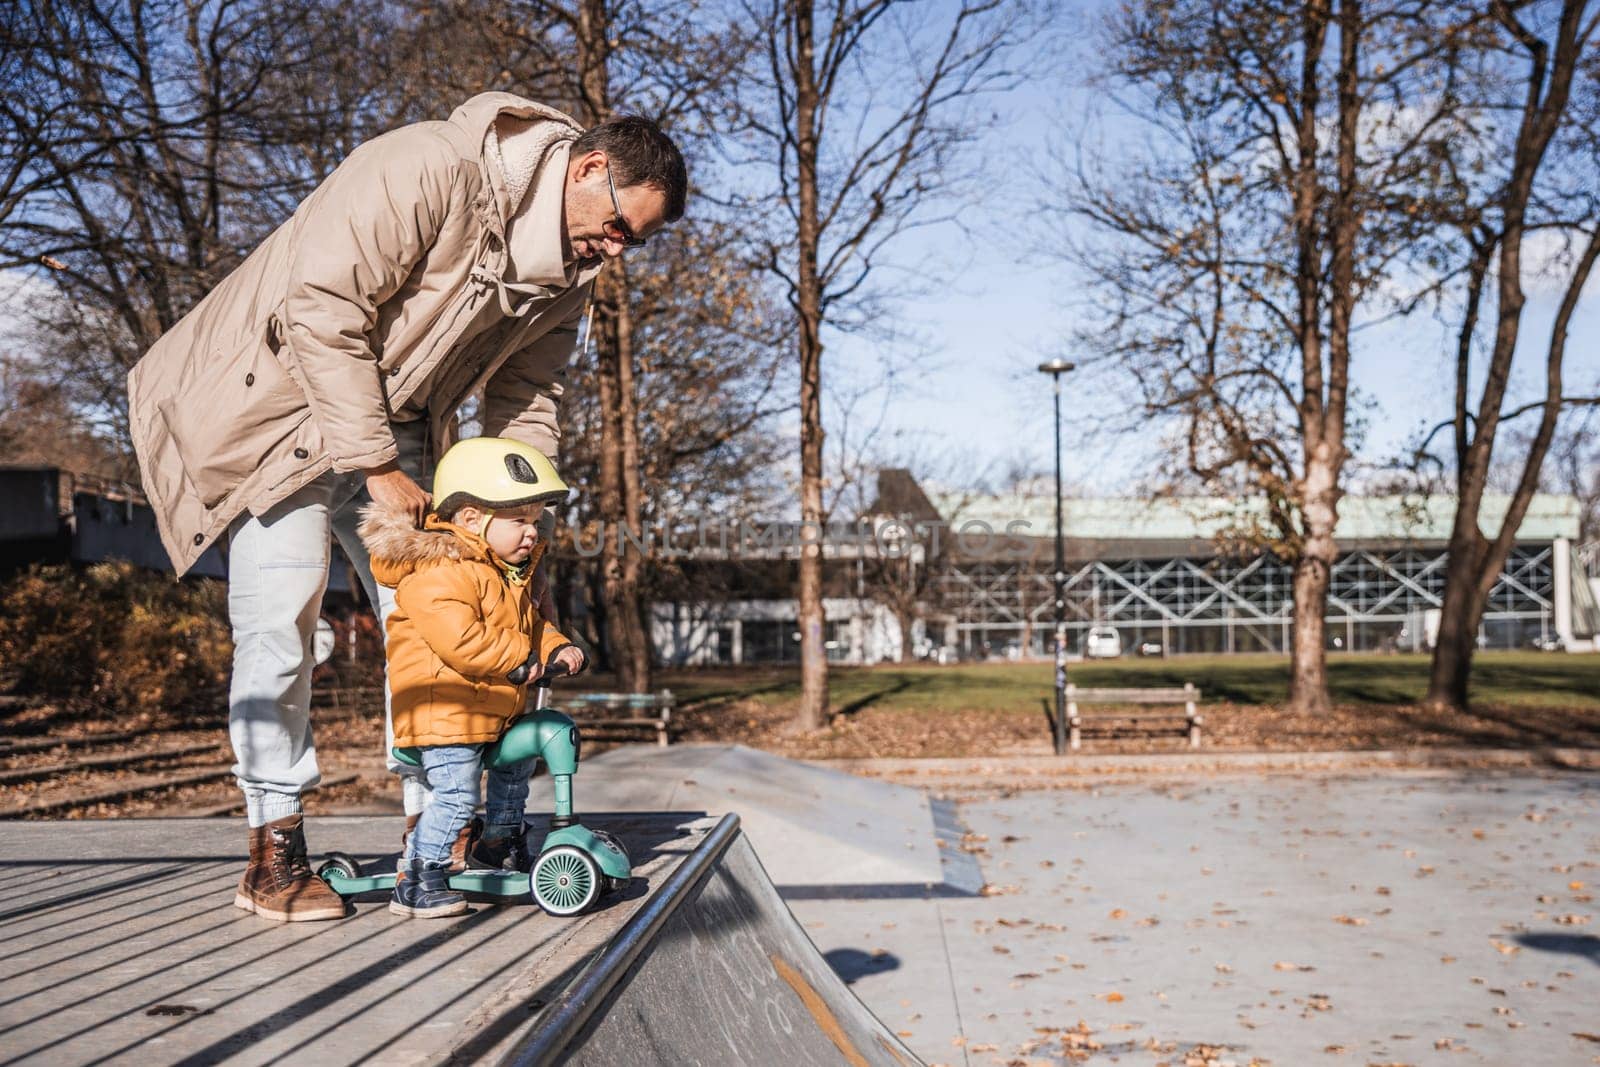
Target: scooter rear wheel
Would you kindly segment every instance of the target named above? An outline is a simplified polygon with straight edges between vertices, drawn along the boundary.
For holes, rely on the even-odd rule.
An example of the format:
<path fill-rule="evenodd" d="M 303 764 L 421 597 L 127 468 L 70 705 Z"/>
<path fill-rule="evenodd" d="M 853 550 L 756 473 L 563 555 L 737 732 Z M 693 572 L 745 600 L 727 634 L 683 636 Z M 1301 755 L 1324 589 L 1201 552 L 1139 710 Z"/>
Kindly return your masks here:
<path fill-rule="evenodd" d="M 530 878 L 532 897 L 548 913 L 560 916 L 576 915 L 590 907 L 601 894 L 602 876 L 595 861 L 583 850 L 571 845 L 558 845 L 543 852 L 533 864 Z"/>
<path fill-rule="evenodd" d="M 347 854 L 338 852 L 330 852 L 315 873 L 326 881 L 328 873 L 334 873 L 349 879 L 356 879 L 362 876 L 361 866 L 355 858 Z"/>

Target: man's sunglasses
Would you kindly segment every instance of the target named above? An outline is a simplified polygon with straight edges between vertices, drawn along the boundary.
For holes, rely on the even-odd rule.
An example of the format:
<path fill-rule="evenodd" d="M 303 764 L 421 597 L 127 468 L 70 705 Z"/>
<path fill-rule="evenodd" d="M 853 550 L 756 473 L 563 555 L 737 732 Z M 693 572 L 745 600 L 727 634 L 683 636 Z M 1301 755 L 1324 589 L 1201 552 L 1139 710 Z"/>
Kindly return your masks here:
<path fill-rule="evenodd" d="M 621 241 L 626 248 L 637 248 L 646 245 L 646 240 L 636 236 L 623 215 L 608 161 L 606 173 L 611 198 L 614 206 L 615 218 L 603 224 L 608 237 Z"/>

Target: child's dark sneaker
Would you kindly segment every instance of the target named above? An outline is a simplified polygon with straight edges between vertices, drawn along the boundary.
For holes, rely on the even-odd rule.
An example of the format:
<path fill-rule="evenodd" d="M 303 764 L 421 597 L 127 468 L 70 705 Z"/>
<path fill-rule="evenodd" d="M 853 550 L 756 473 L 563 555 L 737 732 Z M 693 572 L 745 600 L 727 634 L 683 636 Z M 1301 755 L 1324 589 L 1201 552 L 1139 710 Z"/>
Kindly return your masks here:
<path fill-rule="evenodd" d="M 404 862 L 398 872 L 389 911 L 396 914 L 419 918 L 434 918 L 458 915 L 467 911 L 468 905 L 464 895 L 449 888 L 448 881 L 452 873 L 449 864 L 431 864 L 424 861 L 413 860 Z"/>
<path fill-rule="evenodd" d="M 494 828 L 490 828 L 476 843 L 468 859 L 468 869 L 496 871 L 504 870 L 519 871 L 525 873 L 531 870 L 532 858 L 527 847 L 525 834 L 516 830 L 492 836 Z"/>

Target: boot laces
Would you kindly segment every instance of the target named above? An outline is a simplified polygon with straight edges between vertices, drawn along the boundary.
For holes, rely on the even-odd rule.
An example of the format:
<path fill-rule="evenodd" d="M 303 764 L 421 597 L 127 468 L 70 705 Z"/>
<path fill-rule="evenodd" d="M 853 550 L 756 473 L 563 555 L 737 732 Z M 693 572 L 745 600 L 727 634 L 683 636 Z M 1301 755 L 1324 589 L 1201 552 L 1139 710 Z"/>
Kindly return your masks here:
<path fill-rule="evenodd" d="M 280 888 L 296 881 L 309 878 L 311 874 L 303 835 L 295 831 L 273 830 L 272 834 L 273 846 L 271 856 L 271 866 L 275 881 Z"/>

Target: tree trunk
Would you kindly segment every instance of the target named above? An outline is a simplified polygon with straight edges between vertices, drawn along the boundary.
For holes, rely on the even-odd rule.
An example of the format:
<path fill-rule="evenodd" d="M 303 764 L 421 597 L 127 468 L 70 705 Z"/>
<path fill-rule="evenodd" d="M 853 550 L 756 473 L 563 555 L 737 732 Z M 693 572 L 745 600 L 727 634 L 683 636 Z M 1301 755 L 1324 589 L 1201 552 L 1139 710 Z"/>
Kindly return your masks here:
<path fill-rule="evenodd" d="M 1297 712 L 1325 715 L 1330 709 L 1326 670 L 1326 614 L 1332 567 L 1338 553 L 1333 534 L 1337 521 L 1337 470 L 1327 448 L 1309 449 L 1302 512 L 1305 529 L 1303 548 L 1293 570 L 1293 616 L 1289 705 Z"/>
<path fill-rule="evenodd" d="M 1521 247 L 1536 178 L 1553 136 L 1568 107 L 1571 84 L 1581 58 L 1580 27 L 1586 16 L 1587 0 L 1563 0 L 1552 59 L 1546 43 L 1532 43 L 1511 7 L 1496 7 L 1496 18 L 1529 50 L 1530 74 L 1509 174 L 1499 205 L 1502 217 L 1497 270 L 1496 330 L 1473 430 L 1466 434 L 1465 402 L 1468 360 L 1476 322 L 1477 291 L 1484 281 L 1477 256 L 1471 265 L 1468 313 L 1458 337 L 1456 425 L 1457 509 L 1451 535 L 1439 631 L 1424 705 L 1434 710 L 1467 711 L 1471 667 L 1478 629 L 1492 588 L 1509 555 L 1533 493 L 1562 405 L 1563 360 L 1568 327 L 1600 249 L 1600 234 L 1592 234 L 1572 273 L 1554 322 L 1546 355 L 1546 392 L 1540 425 L 1523 464 L 1521 476 L 1499 529 L 1491 540 L 1479 528 L 1480 513 L 1518 340 L 1525 297 L 1521 284 Z"/>
<path fill-rule="evenodd" d="M 1467 509 L 1458 510 L 1458 520 L 1452 534 L 1446 565 L 1446 579 L 1431 667 L 1429 688 L 1423 705 L 1433 711 L 1464 711 L 1468 708 L 1470 675 L 1482 605 L 1473 609 L 1474 577 L 1480 570 L 1488 544 L 1474 524 L 1468 532 L 1460 528 Z"/>
<path fill-rule="evenodd" d="M 914 661 L 913 644 L 913 630 L 916 616 L 914 610 L 902 610 L 896 612 L 900 635 L 900 645 L 898 662 L 906 663 Z"/>
<path fill-rule="evenodd" d="M 1314 0 L 1303 9 L 1300 99 L 1300 113 L 1296 136 L 1299 157 L 1295 177 L 1296 286 L 1298 293 L 1298 342 L 1302 375 L 1299 415 L 1304 464 L 1299 493 L 1304 536 L 1295 561 L 1293 577 L 1293 612 L 1289 706 L 1298 712 L 1324 713 L 1329 706 L 1326 684 L 1325 625 L 1326 603 L 1334 552 L 1332 536 L 1336 513 L 1337 470 L 1324 437 L 1329 421 L 1325 405 L 1321 311 L 1323 292 L 1320 222 L 1316 216 L 1319 198 L 1317 109 L 1321 93 L 1319 65 L 1325 42 L 1329 12 L 1326 0 Z"/>
<path fill-rule="evenodd" d="M 626 275 L 620 263 L 611 263 L 595 283 L 593 330 L 597 392 L 601 407 L 598 473 L 597 513 L 605 532 L 597 559 L 601 578 L 601 601 L 608 658 L 622 690 L 639 693 L 648 690 L 648 649 L 644 646 L 637 586 L 642 566 L 637 545 L 631 543 L 624 530 L 640 534 L 638 503 L 628 499 L 628 467 L 630 458 L 637 464 L 637 437 L 627 433 L 626 420 L 633 411 L 632 398 L 626 395 L 632 384 L 631 367 L 624 373 L 623 362 L 631 363 L 631 344 L 626 343 L 628 320 L 621 302 L 625 300 Z M 631 437 L 635 448 L 631 458 L 627 447 Z"/>
<path fill-rule="evenodd" d="M 616 306 L 617 358 L 615 364 L 619 407 L 620 453 L 623 517 L 629 529 L 643 533 L 643 494 L 634 367 L 633 320 L 626 297 L 628 281 L 625 265 L 620 259 L 613 266 L 619 280 L 620 299 Z M 647 693 L 651 686 L 651 662 L 647 620 L 649 606 L 643 594 L 644 555 L 635 548 L 623 553 L 617 593 L 620 611 L 619 626 L 626 634 L 624 644 L 629 661 L 619 669 L 620 684 L 628 692 Z"/>
<path fill-rule="evenodd" d="M 639 549 L 623 536 L 624 528 L 642 537 L 642 496 L 631 318 L 626 267 L 620 260 L 611 262 L 596 280 L 590 328 L 594 345 L 596 382 L 601 406 L 599 453 L 600 490 L 597 508 L 605 534 L 598 559 L 607 653 L 621 690 L 647 693 L 651 683 L 648 641 L 644 621 L 646 610 L 640 595 L 645 561 Z M 614 117 L 609 81 L 612 16 L 609 0 L 580 0 L 575 27 L 579 85 L 588 121 L 596 124 Z"/>
<path fill-rule="evenodd" d="M 823 348 L 820 338 L 822 315 L 819 268 L 818 159 L 817 109 L 819 98 L 815 79 L 812 0 L 792 0 L 790 9 L 796 50 L 795 91 L 796 157 L 799 195 L 798 258 L 796 302 L 799 322 L 800 396 L 801 504 L 802 537 L 797 582 L 798 619 L 801 636 L 801 700 L 793 725 L 800 730 L 817 730 L 824 724 L 829 704 L 829 685 L 822 597 L 823 433 L 820 400 L 820 365 Z"/>
<path fill-rule="evenodd" d="M 1337 87 L 1338 120 L 1335 183 L 1327 237 L 1331 244 L 1326 296 L 1328 342 L 1320 344 L 1316 280 L 1315 218 L 1301 217 L 1311 234 L 1302 229 L 1302 317 L 1303 394 L 1300 421 L 1305 444 L 1300 492 L 1304 539 L 1293 577 L 1294 619 L 1289 705 L 1298 712 L 1322 715 L 1330 710 L 1326 665 L 1326 616 L 1331 573 L 1337 557 L 1336 529 L 1342 469 L 1346 456 L 1344 444 L 1348 386 L 1349 335 L 1354 305 L 1354 270 L 1360 222 L 1356 166 L 1357 126 L 1361 104 L 1357 93 L 1358 47 L 1361 29 L 1360 0 L 1344 0 L 1339 4 L 1340 54 Z M 1315 201 L 1316 130 L 1303 124 L 1314 115 L 1318 91 L 1316 69 L 1306 69 L 1304 86 L 1310 115 L 1302 116 L 1301 149 L 1312 151 L 1310 189 L 1301 192 Z M 1326 31 L 1325 11 L 1311 17 L 1307 36 L 1320 52 Z"/>

